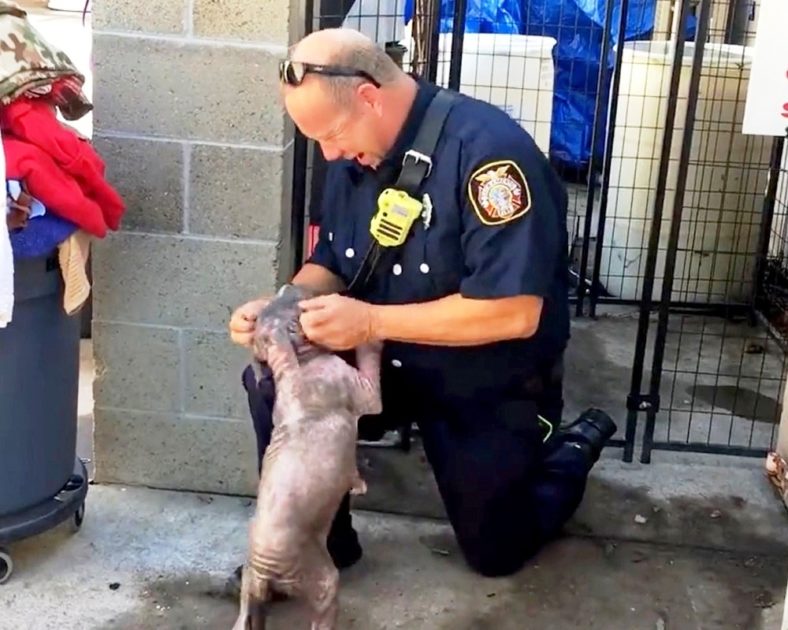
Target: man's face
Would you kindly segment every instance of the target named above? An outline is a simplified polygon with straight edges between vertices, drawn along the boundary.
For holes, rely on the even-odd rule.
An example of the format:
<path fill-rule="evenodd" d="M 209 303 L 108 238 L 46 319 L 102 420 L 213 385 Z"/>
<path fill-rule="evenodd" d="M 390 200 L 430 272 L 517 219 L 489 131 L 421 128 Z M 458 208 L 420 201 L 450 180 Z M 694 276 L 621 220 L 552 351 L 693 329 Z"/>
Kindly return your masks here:
<path fill-rule="evenodd" d="M 349 107 L 342 107 L 331 99 L 318 81 L 307 80 L 301 86 L 285 89 L 285 107 L 296 125 L 304 135 L 318 143 L 326 160 L 348 159 L 373 168 L 379 164 L 386 152 L 380 140 L 381 118 L 381 109 L 377 92 L 372 84 L 367 84 L 354 93 Z"/>

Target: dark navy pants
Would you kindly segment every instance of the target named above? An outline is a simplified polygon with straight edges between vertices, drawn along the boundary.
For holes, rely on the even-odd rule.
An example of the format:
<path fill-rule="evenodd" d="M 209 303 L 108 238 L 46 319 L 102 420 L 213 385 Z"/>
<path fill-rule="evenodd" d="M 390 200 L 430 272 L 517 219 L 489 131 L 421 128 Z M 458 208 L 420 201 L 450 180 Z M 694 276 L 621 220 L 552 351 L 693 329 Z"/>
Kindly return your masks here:
<path fill-rule="evenodd" d="M 501 576 L 515 572 L 547 542 L 555 537 L 581 502 L 591 463 L 582 450 L 560 442 L 560 437 L 544 443 L 545 431 L 537 419 L 537 413 L 552 419 L 561 419 L 561 379 L 552 366 L 545 385 L 529 399 L 496 401 L 440 401 L 436 396 L 420 409 L 409 405 L 406 417 L 418 424 L 422 442 L 459 545 L 470 567 L 485 576 Z M 250 369 L 242 374 L 257 437 L 259 466 L 272 432 L 271 412 L 275 393 L 270 375 L 258 386 Z M 329 541 L 355 540 L 347 496 L 335 519 Z M 384 411 L 389 400 L 424 400 L 418 396 L 403 395 L 383 372 Z M 387 422 L 378 416 L 361 418 L 359 429 L 363 436 L 366 423 Z"/>

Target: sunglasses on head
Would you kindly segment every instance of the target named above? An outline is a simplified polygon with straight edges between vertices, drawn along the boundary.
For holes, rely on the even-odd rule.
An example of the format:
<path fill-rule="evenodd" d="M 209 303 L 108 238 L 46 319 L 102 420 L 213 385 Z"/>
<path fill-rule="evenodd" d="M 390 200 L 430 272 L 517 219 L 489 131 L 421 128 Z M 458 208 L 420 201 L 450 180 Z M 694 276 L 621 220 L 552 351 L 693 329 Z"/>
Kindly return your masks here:
<path fill-rule="evenodd" d="M 312 73 L 327 76 L 334 76 L 357 77 L 363 78 L 370 82 L 377 87 L 381 85 L 370 75 L 364 71 L 342 66 L 324 65 L 285 60 L 280 62 L 279 67 L 279 73 L 280 81 L 292 86 L 299 86 L 303 81 L 307 74 Z"/>

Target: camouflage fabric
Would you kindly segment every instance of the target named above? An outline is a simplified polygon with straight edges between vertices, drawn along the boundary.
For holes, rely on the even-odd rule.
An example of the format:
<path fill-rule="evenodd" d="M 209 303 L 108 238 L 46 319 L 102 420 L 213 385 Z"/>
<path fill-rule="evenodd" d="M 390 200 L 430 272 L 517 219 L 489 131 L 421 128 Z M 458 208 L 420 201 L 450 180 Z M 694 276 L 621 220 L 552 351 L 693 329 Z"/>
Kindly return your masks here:
<path fill-rule="evenodd" d="M 27 13 L 11 2 L 0 1 L 0 104 L 6 105 L 24 95 L 32 98 L 44 96 L 51 98 L 67 121 L 79 119 L 91 110 L 92 106 L 82 90 L 84 77 L 65 53 L 49 44 L 27 20 Z"/>

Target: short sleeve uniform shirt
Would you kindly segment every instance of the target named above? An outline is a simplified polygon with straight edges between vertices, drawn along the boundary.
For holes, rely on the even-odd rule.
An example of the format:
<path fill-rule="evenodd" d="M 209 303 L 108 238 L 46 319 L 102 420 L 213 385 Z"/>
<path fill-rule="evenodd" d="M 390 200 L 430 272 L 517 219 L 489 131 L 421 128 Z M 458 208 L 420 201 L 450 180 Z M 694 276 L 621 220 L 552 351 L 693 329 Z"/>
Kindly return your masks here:
<path fill-rule="evenodd" d="M 397 304 L 430 301 L 457 293 L 467 298 L 484 299 L 534 294 L 545 299 L 538 332 L 530 339 L 506 341 L 471 347 L 444 347 L 387 341 L 384 352 L 384 376 L 394 370 L 401 385 L 426 396 L 461 398 L 500 397 L 515 392 L 541 362 L 552 361 L 565 347 L 569 334 L 567 235 L 566 222 L 567 192 L 532 137 L 504 112 L 490 104 L 458 94 L 433 155 L 433 170 L 423 183 L 418 197 L 426 204 L 422 218 L 417 220 L 397 259 L 370 293 L 353 296 L 376 304 Z M 384 163 L 374 170 L 350 161 L 329 162 L 324 183 L 319 240 L 309 261 L 327 268 L 349 283 L 358 271 L 371 240 L 369 228 L 381 190 L 395 183 L 403 157 L 413 141 L 426 108 L 439 87 L 420 81 L 418 94 L 400 137 Z"/>

